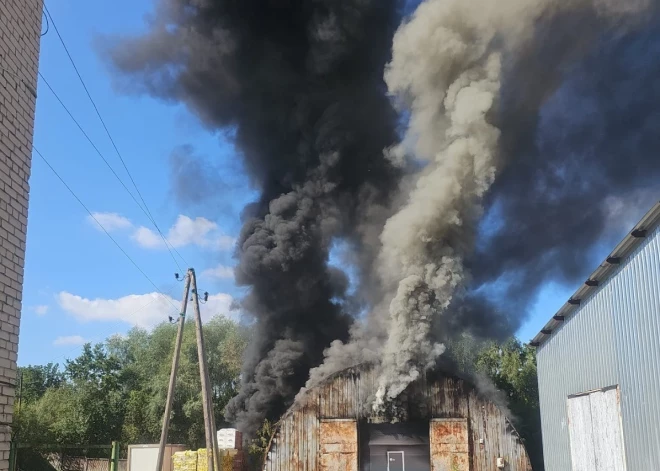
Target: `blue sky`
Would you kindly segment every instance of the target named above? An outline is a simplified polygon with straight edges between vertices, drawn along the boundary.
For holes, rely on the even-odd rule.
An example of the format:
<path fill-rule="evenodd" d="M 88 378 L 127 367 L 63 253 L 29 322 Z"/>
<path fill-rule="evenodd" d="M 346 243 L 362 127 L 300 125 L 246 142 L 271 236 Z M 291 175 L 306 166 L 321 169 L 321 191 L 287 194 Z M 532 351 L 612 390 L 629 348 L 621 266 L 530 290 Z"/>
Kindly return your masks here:
<path fill-rule="evenodd" d="M 201 205 L 184 207 L 178 204 L 171 188 L 169 158 L 175 148 L 192 143 L 197 154 L 213 158 L 220 167 L 231 164 L 232 150 L 220 137 L 203 130 L 194 117 L 178 106 L 166 105 L 147 98 L 125 96 L 113 91 L 109 73 L 95 46 L 98 35 L 139 31 L 152 2 L 144 0 L 108 0 L 89 2 L 78 0 L 51 0 L 47 5 L 113 137 L 156 221 L 183 257 L 198 271 L 199 289 L 211 293 L 211 301 L 202 307 L 204 316 L 227 312 L 231 297 L 239 294 L 227 269 L 232 265 L 231 243 L 239 228 L 237 212 L 226 208 L 237 208 L 251 196 L 245 183 L 243 191 L 222 195 L 233 203 L 211 213 Z M 33 159 L 29 221 L 19 358 L 20 365 L 63 360 L 76 354 L 82 341 L 100 341 L 112 334 L 126 332 L 133 324 L 148 327 L 166 319 L 176 309 L 154 293 L 156 289 L 131 263 L 99 228 L 36 154 Z M 147 217 L 117 180 L 40 78 L 34 145 L 60 174 L 92 212 L 103 213 L 102 221 L 119 243 L 162 292 L 179 302 L 183 285 L 173 278 L 178 269 Z M 52 27 L 42 39 L 40 71 L 129 188 L 133 188 Z"/>
<path fill-rule="evenodd" d="M 205 316 L 227 312 L 233 297 L 241 296 L 231 277 L 232 256 L 231 241 L 239 233 L 239 208 L 253 196 L 244 177 L 236 173 L 238 159 L 222 136 L 209 133 L 183 107 L 160 103 L 149 98 L 123 95 L 113 90 L 110 75 L 94 45 L 99 35 L 141 31 L 152 0 L 50 0 L 47 4 L 72 55 L 157 223 L 184 258 L 199 272 L 199 290 L 211 292 L 211 301 L 203 307 Z M 19 354 L 19 365 L 62 361 L 77 354 L 83 341 L 101 341 L 114 333 L 124 333 L 134 325 L 151 327 L 177 311 L 155 293 L 155 287 L 143 276 L 96 225 L 36 154 L 33 160 L 22 321 Z M 34 143 L 93 213 L 94 211 L 123 248 L 157 286 L 177 304 L 183 286 L 173 278 L 178 269 L 145 214 L 122 187 L 43 82 L 40 79 Z M 41 72 L 129 188 L 131 184 L 70 63 L 53 27 L 42 39 Z M 183 205 L 173 196 L 169 162 L 173 150 L 188 144 L 194 145 L 195 153 L 212 159 L 218 169 L 232 176 L 236 185 L 223 189 L 222 199 L 206 205 Z M 546 286 L 529 318 L 519 333 L 522 340 L 529 340 L 577 287 Z M 598 255 L 604 257 L 607 247 Z"/>

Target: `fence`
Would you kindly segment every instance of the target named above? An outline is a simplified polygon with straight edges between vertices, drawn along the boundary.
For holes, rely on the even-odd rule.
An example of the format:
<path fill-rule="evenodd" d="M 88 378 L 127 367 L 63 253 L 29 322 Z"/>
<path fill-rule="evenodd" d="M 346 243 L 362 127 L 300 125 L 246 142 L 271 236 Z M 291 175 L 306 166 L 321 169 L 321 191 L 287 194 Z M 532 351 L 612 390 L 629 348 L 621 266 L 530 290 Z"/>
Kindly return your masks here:
<path fill-rule="evenodd" d="M 114 447 L 110 445 L 54 445 L 12 444 L 12 457 L 10 465 L 10 471 L 112 471 L 112 457 L 117 455 L 113 451 L 118 451 L 118 446 L 115 441 Z M 116 460 L 115 471 L 127 471 L 126 460 Z"/>
<path fill-rule="evenodd" d="M 110 458 L 103 459 L 95 458 L 64 456 L 56 454 L 52 454 L 47 457 L 47 459 L 50 465 L 56 471 L 110 471 L 111 462 Z"/>

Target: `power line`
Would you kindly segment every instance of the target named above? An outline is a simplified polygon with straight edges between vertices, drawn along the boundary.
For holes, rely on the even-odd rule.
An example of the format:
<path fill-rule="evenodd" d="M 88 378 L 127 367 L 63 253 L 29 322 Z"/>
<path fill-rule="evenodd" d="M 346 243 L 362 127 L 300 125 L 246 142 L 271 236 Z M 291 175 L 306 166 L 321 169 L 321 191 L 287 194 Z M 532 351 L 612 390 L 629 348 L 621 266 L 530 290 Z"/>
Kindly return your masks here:
<path fill-rule="evenodd" d="M 85 130 L 41 72 L 37 73 L 47 87 L 81 132 L 114 176 L 137 205 L 156 227 L 164 242 L 166 247 L 179 270 L 179 271 L 183 271 L 170 248 L 170 244 L 158 227 L 148 211 L 142 206 L 133 193 L 126 185 L 103 154 L 90 137 Z M 174 247 L 172 247 L 186 264 L 188 263 L 185 260 Z"/>
<path fill-rule="evenodd" d="M 51 363 L 55 363 L 59 364 L 59 360 L 60 360 L 70 355 L 78 350 L 81 346 L 77 346 L 69 350 L 60 355 L 53 357 L 46 362 L 46 364 Z M 103 339 L 99 342 L 105 342 L 112 337 L 112 335 L 117 333 L 115 328 L 113 329 L 104 331 L 100 337 Z M 158 299 L 154 298 L 139 308 L 129 314 L 128 317 L 131 317 L 141 311 L 145 309 L 152 304 Z M 173 294 L 169 292 L 169 297 L 172 298 Z M 99 339 L 99 335 L 97 335 L 95 339 Z M 95 340 L 96 344 L 100 341 Z M 179 310 L 177 307 L 177 313 Z"/>
<path fill-rule="evenodd" d="M 153 224 L 165 243 L 173 258 L 175 257 L 170 249 L 170 245 L 155 220 L 132 175 L 128 168 L 126 163 L 99 110 L 72 56 L 50 12 L 44 3 L 45 13 L 49 18 L 54 30 L 60 41 L 91 103 L 109 139 L 137 193 L 144 206 L 143 210 Z M 172 246 L 173 251 L 188 265 L 189 265 L 180 253 Z M 175 259 L 174 259 L 180 271 L 183 271 Z"/>
<path fill-rule="evenodd" d="M 112 241 L 123 254 L 149 282 L 163 298 L 173 306 L 175 310 L 179 310 L 176 306 L 158 287 L 144 271 L 128 254 L 115 239 L 105 228 L 66 182 L 37 148 L 33 146 L 33 150 L 37 153 L 46 164 L 72 195 L 76 199 L 89 215 L 98 225 Z"/>
<path fill-rule="evenodd" d="M 125 184 L 105 157 L 89 136 L 82 126 L 52 87 L 40 71 L 38 72 L 39 76 L 76 125 L 109 169 L 140 208 L 144 211 L 144 210 L 133 194 Z"/>

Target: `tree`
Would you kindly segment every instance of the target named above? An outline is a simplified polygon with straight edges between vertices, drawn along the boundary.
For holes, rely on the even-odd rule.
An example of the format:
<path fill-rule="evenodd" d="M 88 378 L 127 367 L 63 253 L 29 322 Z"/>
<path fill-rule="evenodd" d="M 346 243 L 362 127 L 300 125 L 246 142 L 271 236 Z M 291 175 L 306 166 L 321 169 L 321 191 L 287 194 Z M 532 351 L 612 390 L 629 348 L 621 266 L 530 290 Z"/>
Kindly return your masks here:
<path fill-rule="evenodd" d="M 59 365 L 51 363 L 42 366 L 32 365 L 18 368 L 18 376 L 20 380 L 21 401 L 24 403 L 33 403 L 42 397 L 48 389 L 60 387 L 64 380 L 63 373 L 59 371 Z"/>
<path fill-rule="evenodd" d="M 536 349 L 515 339 L 510 339 L 502 344 L 490 343 L 478 353 L 476 361 L 476 369 L 491 378 L 497 387 L 507 395 L 509 408 L 513 414 L 513 418 L 518 431 L 524 441 L 532 462 L 533 470 L 543 470 L 543 459 L 539 400 L 536 359 Z"/>
<path fill-rule="evenodd" d="M 260 428 L 257 432 L 255 437 L 251 441 L 248 447 L 248 459 L 249 469 L 259 470 L 263 468 L 265 459 L 276 431 L 276 425 L 266 419 L 265 419 Z"/>
<path fill-rule="evenodd" d="M 83 346 L 83 351 L 79 357 L 73 360 L 66 360 L 64 373 L 68 380 L 75 385 L 80 385 L 93 386 L 104 391 L 112 391 L 118 389 L 120 384 L 121 368 L 121 364 L 116 357 L 108 353 L 106 347 L 102 344 L 98 344 L 93 347 L 89 342 Z"/>
<path fill-rule="evenodd" d="M 154 442 L 159 440 L 177 326 L 165 323 L 150 332 L 143 329 L 133 329 L 125 336 L 114 336 L 99 345 L 86 344 L 78 357 L 66 361 L 63 373 L 57 365 L 31 366 L 23 369 L 25 388 L 23 405 L 16 413 L 14 428 L 22 443 L 85 444 L 106 444 L 118 439 L 124 444 Z M 225 423 L 223 411 L 230 398 L 236 395 L 243 351 L 248 341 L 247 329 L 224 317 L 217 317 L 205 324 L 204 329 L 216 421 L 218 425 Z M 170 440 L 196 447 L 204 444 L 203 414 L 194 323 L 189 320 L 184 327 L 184 335 L 170 430 Z"/>
<path fill-rule="evenodd" d="M 120 361 L 123 377 L 134 384 L 127 398 L 122 434 L 122 440 L 129 443 L 137 441 L 154 441 L 159 439 L 162 418 L 169 379 L 174 340 L 177 329 L 176 325 L 162 324 L 149 333 L 140 329 L 133 329 L 127 336 L 110 338 L 106 344 L 107 348 Z M 217 425 L 225 423 L 223 411 L 230 398 L 236 394 L 243 352 L 248 340 L 247 330 L 229 319 L 217 316 L 204 325 L 205 340 L 216 420 Z M 197 350 L 194 323 L 189 320 L 185 325 L 169 435 L 171 440 L 193 446 L 200 446 L 204 444 L 203 412 Z"/>

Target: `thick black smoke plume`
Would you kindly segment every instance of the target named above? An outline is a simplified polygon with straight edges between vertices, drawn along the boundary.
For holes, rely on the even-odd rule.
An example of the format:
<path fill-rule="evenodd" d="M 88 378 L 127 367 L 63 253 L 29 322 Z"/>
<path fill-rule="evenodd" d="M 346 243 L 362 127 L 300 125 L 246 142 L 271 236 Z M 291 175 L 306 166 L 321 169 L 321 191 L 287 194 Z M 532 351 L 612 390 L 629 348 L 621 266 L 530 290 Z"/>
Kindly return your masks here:
<path fill-rule="evenodd" d="M 114 62 L 133 87 L 164 99 L 186 103 L 211 129 L 231 129 L 253 184 L 261 190 L 261 198 L 244 210 L 236 279 L 250 289 L 242 307 L 256 319 L 257 336 L 245 362 L 240 395 L 231 404 L 228 415 L 249 435 L 265 418 L 279 415 L 306 381 L 312 368 L 325 360 L 311 375 L 314 381 L 337 369 L 365 361 L 380 363 L 376 409 L 397 395 L 439 359 L 445 343 L 464 334 L 502 338 L 514 333 L 545 280 L 575 281 L 589 272 L 591 249 L 610 232 L 613 220 L 636 202 L 644 209 L 658 199 L 660 170 L 658 60 L 660 29 L 656 2 L 649 0 L 469 0 L 425 0 L 397 31 L 398 0 L 161 0 L 148 34 L 123 41 L 112 50 Z M 328 265 L 329 249 L 339 239 L 348 242 L 370 312 L 365 322 L 356 324 L 345 273 Z M 385 92 L 395 95 L 408 124 L 401 143 L 395 133 L 397 119 Z"/>
<path fill-rule="evenodd" d="M 600 243 L 611 245 L 660 198 L 660 135 L 656 130 L 660 122 L 660 90 L 655 83 L 660 67 L 655 55 L 660 48 L 660 21 L 653 7 L 643 24 L 623 25 L 596 16 L 592 10 L 586 8 L 563 13 L 539 23 L 533 41 L 505 74 L 501 114 L 498 118 L 502 130 L 501 153 L 510 159 L 493 185 L 485 203 L 490 218 L 496 227 L 484 236 L 468 265 L 477 287 L 508 277 L 498 301 L 498 310 L 508 312 L 515 328 L 545 281 L 576 284 L 594 268 L 593 248 Z"/>
<path fill-rule="evenodd" d="M 229 418 L 248 434 L 255 431 L 265 417 L 279 414 L 309 377 L 309 369 L 321 363 L 323 351 L 333 339 L 347 339 L 351 320 L 342 307 L 348 283 L 345 273 L 328 266 L 329 251 L 336 237 L 347 238 L 358 252 L 368 236 L 367 225 L 384 223 L 375 207 L 386 206 L 399 177 L 383 155 L 383 150 L 395 142 L 396 116 L 386 96 L 382 70 L 389 57 L 393 32 L 397 25 L 397 8 L 394 0 L 162 0 L 150 30 L 145 36 L 125 40 L 112 51 L 114 63 L 128 79 L 152 95 L 186 103 L 211 129 L 235 128 L 235 143 L 256 186 L 261 190 L 261 199 L 244 210 L 244 224 L 238 245 L 237 282 L 250 288 L 242 308 L 256 319 L 256 335 L 243 369 L 241 393 L 228 408 Z M 362 255 L 364 270 L 374 261 Z"/>

